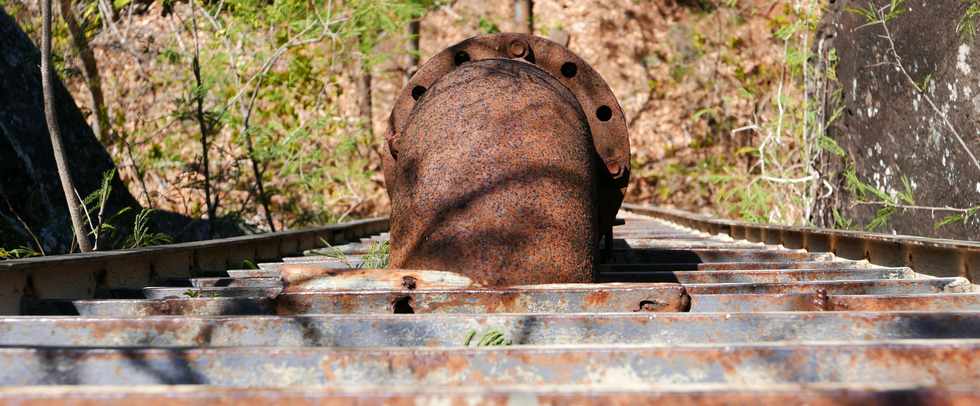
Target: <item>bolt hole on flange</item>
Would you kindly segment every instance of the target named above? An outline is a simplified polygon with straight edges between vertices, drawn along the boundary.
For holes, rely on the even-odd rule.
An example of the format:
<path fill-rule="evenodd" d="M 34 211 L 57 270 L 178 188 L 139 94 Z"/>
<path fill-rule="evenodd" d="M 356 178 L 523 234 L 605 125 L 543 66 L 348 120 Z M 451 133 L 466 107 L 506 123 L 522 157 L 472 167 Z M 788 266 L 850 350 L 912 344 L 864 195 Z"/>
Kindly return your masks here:
<path fill-rule="evenodd" d="M 596 116 L 599 120 L 604 122 L 609 121 L 612 117 L 612 111 L 610 107 L 604 105 L 599 107 L 596 111 Z"/>
<path fill-rule="evenodd" d="M 424 95 L 427 90 L 426 87 L 422 86 L 415 86 L 412 90 L 411 94 L 413 99 L 417 101 L 418 100 Z"/>
<path fill-rule="evenodd" d="M 454 65 L 459 66 L 471 60 L 470 56 L 467 52 L 463 51 L 459 51 L 455 54 L 454 59 Z"/>
<path fill-rule="evenodd" d="M 563 76 L 570 79 L 574 77 L 577 73 L 577 67 L 574 63 L 570 62 L 566 62 L 561 66 L 560 70 Z"/>

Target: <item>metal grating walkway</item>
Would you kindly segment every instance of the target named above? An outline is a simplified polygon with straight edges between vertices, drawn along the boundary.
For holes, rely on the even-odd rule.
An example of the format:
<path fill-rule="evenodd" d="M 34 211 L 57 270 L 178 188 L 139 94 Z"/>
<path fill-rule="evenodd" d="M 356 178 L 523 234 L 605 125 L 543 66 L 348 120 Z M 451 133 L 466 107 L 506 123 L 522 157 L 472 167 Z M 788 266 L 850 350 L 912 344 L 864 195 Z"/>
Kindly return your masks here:
<path fill-rule="evenodd" d="M 614 228 L 615 242 L 597 273 L 598 284 L 525 286 L 502 289 L 470 288 L 391 288 L 389 282 L 366 277 L 353 289 L 326 289 L 306 283 L 283 283 L 279 270 L 287 264 L 301 264 L 312 269 L 346 269 L 357 266 L 384 233 L 336 247 L 345 258 L 311 255 L 188 279 L 161 279 L 162 285 L 141 290 L 146 299 L 72 300 L 77 316 L 14 316 L 0 318 L 0 386 L 20 385 L 0 389 L 0 401 L 40 402 L 57 401 L 265 404 L 271 402 L 307 403 L 364 401 L 370 403 L 629 403 L 653 401 L 720 403 L 796 404 L 926 402 L 980 405 L 980 295 L 965 277 L 928 277 L 902 267 L 882 267 L 859 261 L 702 233 L 659 219 L 623 212 L 624 224 Z M 476 342 L 491 336 L 512 345 L 479 347 Z M 81 385 L 38 388 L 23 385 Z"/>

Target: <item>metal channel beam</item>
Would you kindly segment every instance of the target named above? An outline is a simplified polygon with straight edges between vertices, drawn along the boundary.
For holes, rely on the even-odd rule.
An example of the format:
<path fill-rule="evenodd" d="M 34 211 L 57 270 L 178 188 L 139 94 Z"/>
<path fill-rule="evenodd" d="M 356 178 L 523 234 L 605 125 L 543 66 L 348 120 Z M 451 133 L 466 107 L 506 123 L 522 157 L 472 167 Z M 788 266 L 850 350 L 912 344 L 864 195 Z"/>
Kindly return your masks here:
<path fill-rule="evenodd" d="M 688 307 L 689 300 L 682 286 L 673 284 L 619 284 L 615 285 L 584 285 L 576 287 L 489 289 L 376 291 L 325 291 L 281 294 L 275 298 L 233 298 L 186 295 L 192 289 L 178 288 L 175 292 L 183 296 L 174 299 L 152 300 L 83 300 L 73 302 L 79 314 L 93 316 L 194 315 L 221 315 L 244 311 L 248 314 L 266 313 L 295 314 L 323 313 L 328 314 L 355 314 L 403 312 L 426 313 L 481 313 L 614 312 L 627 312 L 639 309 L 643 306 L 656 311 L 682 311 Z"/>
<path fill-rule="evenodd" d="M 682 286 L 675 284 L 619 284 L 615 285 L 580 285 L 576 286 L 497 289 L 426 290 L 343 292 L 291 292 L 282 294 L 277 299 L 279 314 L 318 313 L 336 314 L 347 313 L 409 312 L 416 313 L 518 313 L 625 312 L 637 310 L 644 307 L 653 311 L 684 311 L 689 305 L 689 297 Z"/>
<path fill-rule="evenodd" d="M 650 344 L 665 345 L 751 343 L 783 341 L 857 341 L 903 339 L 937 339 L 980 338 L 980 312 L 940 313 L 817 313 L 674 313 L 556 314 L 522 315 L 511 314 L 485 315 L 444 314 L 436 315 L 387 315 L 263 317 L 176 318 L 172 317 L 130 318 L 29 317 L 0 319 L 0 346 L 119 347 L 219 347 L 250 346 L 380 347 L 462 347 L 471 333 L 479 336 L 491 330 L 499 331 L 516 345 L 610 344 Z"/>
<path fill-rule="evenodd" d="M 938 293 L 966 293 L 974 291 L 972 285 L 963 278 L 932 278 L 930 279 L 895 280 L 863 280 L 841 281 L 813 281 L 793 283 L 730 283 L 708 284 L 684 284 L 690 294 L 739 294 L 752 293 L 767 294 L 790 293 L 812 293 L 823 289 L 829 294 L 839 295 L 843 294 L 852 295 L 865 294 L 888 295 Z"/>
<path fill-rule="evenodd" d="M 405 296 L 376 292 L 362 297 L 343 293 L 312 293 L 285 295 L 279 299 L 263 298 L 193 298 L 154 300 L 86 300 L 73 302 L 77 312 L 83 316 L 116 317 L 142 317 L 156 315 L 214 316 L 219 315 L 374 314 L 394 313 L 394 301 Z M 980 311 L 980 294 L 864 295 L 829 295 L 824 297 L 815 293 L 801 294 L 739 294 L 693 295 L 691 312 L 758 312 L 793 311 Z M 465 292 L 458 294 L 413 294 L 407 303 L 415 313 L 525 313 L 591 312 L 596 313 L 633 311 L 640 308 L 643 301 L 650 301 L 651 296 L 611 295 L 603 301 L 585 301 L 578 295 L 563 298 L 557 295 L 536 302 L 525 295 L 487 297 L 475 292 Z"/>
<path fill-rule="evenodd" d="M 114 292 L 144 288 L 155 279 L 181 277 L 185 278 L 242 266 L 246 260 L 256 262 L 274 260 L 290 255 L 297 255 L 308 249 L 321 246 L 323 240 L 335 245 L 388 229 L 388 219 L 379 218 L 313 228 L 238 237 L 124 250 L 48 256 L 34 258 L 0 261 L 0 285 L 5 286 L 0 292 L 0 314 L 16 315 L 32 307 L 21 304 L 50 299 L 75 299 L 105 297 Z"/>
<path fill-rule="evenodd" d="M 276 301 L 271 298 L 184 298 L 180 299 L 144 300 L 79 300 L 72 302 L 79 315 L 93 317 L 142 317 L 162 315 L 201 316 L 232 315 L 270 315 L 276 313 Z"/>
<path fill-rule="evenodd" d="M 782 283 L 824 280 L 859 280 L 912 278 L 915 274 L 908 268 L 846 268 L 832 270 L 812 269 L 790 270 L 742 270 L 720 271 L 659 271 L 637 272 L 607 271 L 598 273 L 598 282 L 634 282 L 643 283 L 666 282 L 697 283 Z M 242 276 L 231 278 L 191 278 L 191 285 L 195 287 L 274 287 L 282 285 L 282 281 L 270 273 L 268 277 Z"/>
<path fill-rule="evenodd" d="M 598 267 L 601 272 L 634 272 L 651 271 L 724 270 L 775 270 L 798 269 L 848 269 L 864 267 L 868 267 L 866 263 L 847 261 L 802 261 L 798 262 L 736 262 L 714 263 L 681 262 L 667 263 L 642 263 L 620 264 L 603 264 Z"/>
<path fill-rule="evenodd" d="M 767 270 L 790 269 L 843 269 L 859 267 L 868 267 L 867 263 L 851 261 L 794 261 L 732 262 L 703 262 L 689 258 L 682 257 L 662 262 L 654 262 L 646 261 L 600 264 L 597 269 L 608 271 L 621 271 L 625 272 L 646 271 L 717 270 Z M 279 275 L 279 268 L 288 263 L 301 263 L 307 266 L 312 266 L 327 269 L 347 269 L 359 267 L 363 261 L 357 257 L 350 257 L 345 260 L 329 259 L 319 259 L 311 257 L 283 258 L 287 262 L 265 263 L 258 263 L 259 269 L 235 269 L 227 271 L 230 277 L 275 277 Z"/>
<path fill-rule="evenodd" d="M 353 385 L 382 382 L 395 385 L 598 384 L 747 383 L 759 384 L 814 383 L 957 385 L 975 385 L 980 377 L 980 340 L 907 340 L 903 341 L 798 343 L 704 346 L 633 346 L 629 345 L 536 347 L 532 346 L 485 349 L 405 348 L 345 349 L 252 347 L 197 349 L 132 349 L 12 348 L 0 349 L 0 385 L 89 384 L 103 385 L 202 384 L 232 386 Z"/>
<path fill-rule="evenodd" d="M 683 262 L 684 258 L 678 258 L 677 261 L 657 262 L 642 261 L 634 262 L 600 264 L 597 269 L 611 271 L 659 271 L 706 270 L 767 270 L 790 269 L 842 269 L 860 267 L 868 267 L 867 263 L 851 261 L 788 261 L 776 262 L 770 261 L 756 262 Z M 264 263 L 257 264 L 260 269 L 235 269 L 227 271 L 230 277 L 274 277 L 279 275 L 279 268 L 288 263 L 299 263 L 324 269 L 347 269 L 361 267 L 363 260 L 353 257 L 343 260 L 325 260 L 299 258 L 288 262 Z"/>
<path fill-rule="evenodd" d="M 980 293 L 946 294 L 892 295 L 832 295 L 824 296 L 814 293 L 804 293 L 802 294 L 728 294 L 692 295 L 692 312 L 763 312 L 786 311 L 883 311 L 904 310 L 927 311 L 973 311 L 980 310 Z"/>
<path fill-rule="evenodd" d="M 733 238 L 782 245 L 789 248 L 801 248 L 813 252 L 830 252 L 847 259 L 865 259 L 875 264 L 885 266 L 907 266 L 919 273 L 941 277 L 960 276 L 975 281 L 980 277 L 980 242 L 868 233 L 853 231 L 787 226 L 754 224 L 736 221 L 715 219 L 679 210 L 629 204 L 623 204 L 623 208 L 635 213 L 652 216 L 710 234 L 727 234 Z"/>
<path fill-rule="evenodd" d="M 215 278 L 194 278 L 190 279 L 190 285 L 197 288 L 210 287 L 282 287 L 283 283 L 280 277 L 234 278 L 217 277 Z"/>
<path fill-rule="evenodd" d="M 58 404 L 81 405 L 237 405 L 253 405 L 286 404 L 299 406 L 344 405 L 439 405 L 474 404 L 502 406 L 520 404 L 573 406 L 585 405 L 688 404 L 711 405 L 750 404 L 764 406 L 784 406 L 790 404 L 804 404 L 812 406 L 850 405 L 873 406 L 890 406 L 898 404 L 938 404 L 954 406 L 972 406 L 980 403 L 980 392 L 973 386 L 923 388 L 911 385 L 846 385 L 824 384 L 796 385 L 710 385 L 662 385 L 641 384 L 637 385 L 505 385 L 450 387 L 446 386 L 373 386 L 261 388 L 230 388 L 210 386 L 37 386 L 0 388 L 0 402 L 28 406 Z"/>
<path fill-rule="evenodd" d="M 664 249 L 642 248 L 622 248 L 613 250 L 609 263 L 674 263 L 678 262 L 701 263 L 734 262 L 780 262 L 832 260 L 832 256 L 825 253 L 812 253 L 801 251 L 775 250 L 713 249 Z"/>
<path fill-rule="evenodd" d="M 856 269 L 824 270 L 784 270 L 690 271 L 616 272 L 599 272 L 597 282 L 633 282 L 640 283 L 663 282 L 677 282 L 689 284 L 696 283 L 785 283 L 827 280 L 855 280 L 896 279 L 909 278 L 915 275 L 909 268 L 860 268 Z"/>
<path fill-rule="evenodd" d="M 186 297 L 190 298 L 199 297 L 275 297 L 282 291 L 282 287 L 148 287 L 143 289 L 144 296 L 148 299 L 181 298 Z"/>
<path fill-rule="evenodd" d="M 972 292 L 973 286 L 963 278 L 932 278 L 930 279 L 911 279 L 885 280 L 881 279 L 863 280 L 833 280 L 784 283 L 686 283 L 682 285 L 691 294 L 808 293 L 824 290 L 829 294 L 914 294 L 937 293 L 965 293 Z M 151 287 L 142 289 L 147 299 L 194 297 L 275 297 L 283 293 L 301 293 L 301 291 L 285 291 L 279 286 L 255 286 L 249 287 Z M 637 283 L 631 288 L 660 290 L 667 289 L 679 290 L 681 287 L 654 286 L 644 287 L 642 283 Z M 589 289 L 602 287 L 590 284 L 583 284 L 576 288 L 584 298 Z M 414 291 L 385 291 L 400 295 L 425 292 L 430 293 L 434 291 L 418 290 Z M 483 292 L 500 292 L 506 294 L 516 291 L 512 288 L 487 290 Z M 515 289 L 519 291 L 528 291 L 531 289 Z"/>

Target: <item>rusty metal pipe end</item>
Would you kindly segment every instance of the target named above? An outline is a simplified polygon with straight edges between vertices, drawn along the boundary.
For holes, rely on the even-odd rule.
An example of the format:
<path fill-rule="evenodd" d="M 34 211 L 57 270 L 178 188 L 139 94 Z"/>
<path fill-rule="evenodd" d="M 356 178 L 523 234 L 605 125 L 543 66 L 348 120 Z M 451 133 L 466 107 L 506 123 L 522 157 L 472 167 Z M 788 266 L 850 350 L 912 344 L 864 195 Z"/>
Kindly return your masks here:
<path fill-rule="evenodd" d="M 541 38 L 518 34 L 502 34 L 472 38 L 445 50 L 424 64 L 401 93 L 389 120 L 384 161 L 385 180 L 392 203 L 391 230 L 391 267 L 410 269 L 435 269 L 462 272 L 485 286 L 592 281 L 600 237 L 611 228 L 628 180 L 629 144 L 622 112 L 612 93 L 595 71 L 566 48 Z"/>

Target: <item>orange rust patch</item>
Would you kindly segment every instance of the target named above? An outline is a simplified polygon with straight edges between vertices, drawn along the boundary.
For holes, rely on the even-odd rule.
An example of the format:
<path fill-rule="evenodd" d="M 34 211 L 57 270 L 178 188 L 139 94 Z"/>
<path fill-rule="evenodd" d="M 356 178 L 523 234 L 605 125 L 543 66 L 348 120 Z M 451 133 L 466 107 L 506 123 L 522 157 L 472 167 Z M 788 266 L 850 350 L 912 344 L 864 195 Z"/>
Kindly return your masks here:
<path fill-rule="evenodd" d="M 584 302 L 587 307 L 598 307 L 603 306 L 608 303 L 611 296 L 610 292 L 606 290 L 598 290 L 585 296 Z"/>

